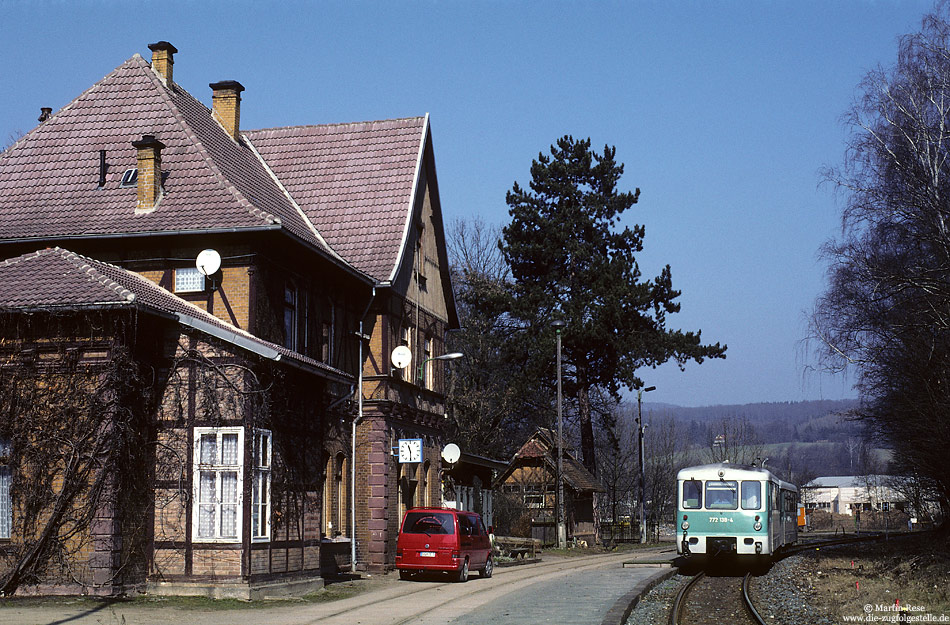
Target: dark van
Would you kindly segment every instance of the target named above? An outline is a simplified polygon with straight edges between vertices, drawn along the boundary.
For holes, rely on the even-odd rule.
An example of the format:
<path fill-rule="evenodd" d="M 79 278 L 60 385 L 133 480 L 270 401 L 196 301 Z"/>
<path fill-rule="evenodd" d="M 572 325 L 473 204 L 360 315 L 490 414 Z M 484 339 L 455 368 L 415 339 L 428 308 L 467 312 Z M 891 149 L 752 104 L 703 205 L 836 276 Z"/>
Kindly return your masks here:
<path fill-rule="evenodd" d="M 396 563 L 401 579 L 409 579 L 413 574 L 423 572 L 447 572 L 460 582 L 467 581 L 470 569 L 478 571 L 481 577 L 491 577 L 494 565 L 491 553 L 490 539 L 480 516 L 476 513 L 444 508 L 413 508 L 406 512 L 397 540 Z"/>

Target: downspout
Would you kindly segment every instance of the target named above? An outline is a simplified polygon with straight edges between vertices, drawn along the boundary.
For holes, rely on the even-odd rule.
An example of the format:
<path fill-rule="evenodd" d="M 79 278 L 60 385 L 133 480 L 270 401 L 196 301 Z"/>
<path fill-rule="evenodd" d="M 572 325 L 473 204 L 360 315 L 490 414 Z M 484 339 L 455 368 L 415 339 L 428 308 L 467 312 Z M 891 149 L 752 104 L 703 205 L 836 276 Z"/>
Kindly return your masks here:
<path fill-rule="evenodd" d="M 356 445 L 357 425 L 363 418 L 363 372 L 364 366 L 363 362 L 364 328 L 364 320 L 375 298 L 376 290 L 375 284 L 372 288 L 371 296 L 366 308 L 360 318 L 359 324 L 358 377 L 357 389 L 358 397 L 358 413 L 351 426 L 351 494 L 350 498 L 351 530 L 350 540 L 351 544 L 351 573 L 357 573 L 356 542 L 357 537 L 356 528 Z"/>

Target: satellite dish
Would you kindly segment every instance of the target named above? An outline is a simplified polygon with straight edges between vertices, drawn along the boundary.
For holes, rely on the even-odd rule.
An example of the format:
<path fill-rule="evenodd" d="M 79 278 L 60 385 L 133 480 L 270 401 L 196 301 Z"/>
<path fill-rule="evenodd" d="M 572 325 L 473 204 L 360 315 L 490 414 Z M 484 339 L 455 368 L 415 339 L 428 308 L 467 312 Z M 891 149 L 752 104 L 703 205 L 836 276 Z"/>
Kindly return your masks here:
<path fill-rule="evenodd" d="M 412 354 L 410 349 L 406 346 L 398 346 L 392 351 L 391 358 L 394 368 L 402 369 L 408 366 L 412 359 Z"/>
<path fill-rule="evenodd" d="M 444 461 L 449 464 L 453 464 L 459 460 L 461 453 L 459 446 L 453 443 L 448 443 L 443 449 L 441 455 Z"/>
<path fill-rule="evenodd" d="M 199 253 L 196 259 L 196 268 L 205 276 L 210 276 L 218 271 L 221 266 L 221 258 L 219 253 L 213 249 L 205 249 Z"/>

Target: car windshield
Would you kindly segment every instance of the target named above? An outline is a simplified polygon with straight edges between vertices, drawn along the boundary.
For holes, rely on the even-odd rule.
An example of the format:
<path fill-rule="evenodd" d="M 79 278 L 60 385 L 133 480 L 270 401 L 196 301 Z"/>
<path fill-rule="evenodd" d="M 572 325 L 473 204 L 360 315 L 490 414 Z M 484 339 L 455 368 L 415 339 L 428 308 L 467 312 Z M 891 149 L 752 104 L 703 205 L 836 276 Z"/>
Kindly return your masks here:
<path fill-rule="evenodd" d="M 453 519 L 453 515 L 449 513 L 427 512 L 408 512 L 403 527 L 403 532 L 411 534 L 454 534 L 455 531 Z"/>

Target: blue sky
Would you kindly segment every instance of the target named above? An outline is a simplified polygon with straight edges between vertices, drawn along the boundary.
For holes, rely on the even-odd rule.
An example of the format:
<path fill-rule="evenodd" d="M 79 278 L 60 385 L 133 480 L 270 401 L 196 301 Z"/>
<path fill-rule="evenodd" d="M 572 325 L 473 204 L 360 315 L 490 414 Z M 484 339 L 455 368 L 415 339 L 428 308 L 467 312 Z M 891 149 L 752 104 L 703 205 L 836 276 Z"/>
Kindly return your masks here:
<path fill-rule="evenodd" d="M 251 128 L 431 115 L 442 204 L 447 222 L 476 215 L 499 225 L 509 220 L 504 198 L 514 181 L 528 182 L 530 161 L 564 134 L 591 138 L 595 146 L 614 145 L 626 167 L 622 187 L 641 187 L 641 199 L 625 220 L 646 225 L 646 248 L 639 261 L 647 277 L 670 263 L 675 286 L 682 290 L 682 312 L 669 318 L 670 327 L 703 331 L 704 340 L 729 344 L 728 359 L 679 369 L 668 365 L 640 376 L 658 389 L 648 399 L 688 406 L 853 397 L 848 380 L 813 373 L 804 349 L 805 315 L 823 286 L 824 268 L 816 253 L 821 243 L 839 232 L 839 207 L 832 189 L 819 185 L 818 168 L 841 162 L 845 132 L 839 118 L 857 94 L 856 87 L 869 68 L 894 63 L 899 35 L 917 30 L 930 1 L 523 2 L 247 2 L 0 0 L 0 144 L 34 127 L 41 105 L 58 109 L 136 52 L 149 59 L 148 43 L 164 39 L 177 46 L 175 80 L 210 106 L 210 82 L 233 79 L 243 83 L 242 127 Z"/>

